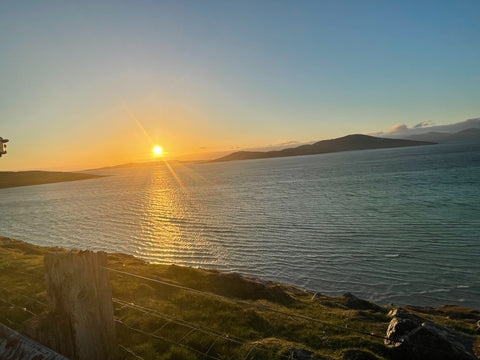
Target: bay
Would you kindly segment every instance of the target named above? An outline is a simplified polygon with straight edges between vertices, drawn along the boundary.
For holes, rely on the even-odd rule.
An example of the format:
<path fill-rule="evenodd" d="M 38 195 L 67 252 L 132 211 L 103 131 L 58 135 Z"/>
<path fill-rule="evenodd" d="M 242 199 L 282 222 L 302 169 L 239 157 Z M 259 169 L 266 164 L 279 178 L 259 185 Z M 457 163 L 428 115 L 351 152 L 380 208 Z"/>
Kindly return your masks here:
<path fill-rule="evenodd" d="M 183 265 L 240 272 L 261 278 L 295 285 L 314 292 L 335 295 L 351 292 L 360 297 L 382 303 L 428 305 L 457 304 L 480 309 L 480 143 L 455 143 L 419 147 L 373 150 L 221 163 L 187 164 L 173 163 L 154 167 L 101 170 L 93 173 L 111 176 L 91 180 L 0 189 L 0 234 L 35 244 L 128 253 L 152 262 Z"/>

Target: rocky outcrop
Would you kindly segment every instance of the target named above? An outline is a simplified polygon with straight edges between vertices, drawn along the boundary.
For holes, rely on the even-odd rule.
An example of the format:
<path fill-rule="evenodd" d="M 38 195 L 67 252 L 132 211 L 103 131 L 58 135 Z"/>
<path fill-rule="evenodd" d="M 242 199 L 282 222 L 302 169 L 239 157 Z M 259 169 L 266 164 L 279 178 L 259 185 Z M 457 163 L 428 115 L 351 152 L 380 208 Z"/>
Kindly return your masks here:
<path fill-rule="evenodd" d="M 305 349 L 299 348 L 290 348 L 282 354 L 282 358 L 288 357 L 288 359 L 297 360 L 311 360 L 314 353 L 310 351 Z"/>
<path fill-rule="evenodd" d="M 293 303 L 294 299 L 286 292 L 284 286 L 280 286 L 274 282 L 264 281 L 237 273 L 228 273 L 214 272 L 209 277 L 211 288 L 205 290 L 211 291 L 218 294 L 235 297 L 242 299 L 253 299 L 251 300 L 265 299 L 275 303 L 286 305 Z"/>
<path fill-rule="evenodd" d="M 343 295 L 346 301 L 346 306 L 350 309 L 367 310 L 382 311 L 381 307 L 369 301 L 361 299 L 357 297 L 351 293 L 348 292 Z"/>
<path fill-rule="evenodd" d="M 390 348 L 393 359 L 430 360 L 478 360 L 473 352 L 474 338 L 416 316 L 401 308 L 392 310 L 389 314 L 392 318 L 387 330 L 385 344 Z"/>

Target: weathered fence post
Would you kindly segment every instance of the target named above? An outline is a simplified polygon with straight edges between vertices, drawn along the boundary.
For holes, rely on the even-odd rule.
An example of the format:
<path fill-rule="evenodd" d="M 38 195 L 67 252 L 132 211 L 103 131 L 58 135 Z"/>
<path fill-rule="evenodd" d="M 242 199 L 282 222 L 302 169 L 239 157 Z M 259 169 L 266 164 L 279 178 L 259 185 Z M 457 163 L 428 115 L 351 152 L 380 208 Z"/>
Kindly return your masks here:
<path fill-rule="evenodd" d="M 88 251 L 72 252 L 63 253 L 49 253 L 45 255 L 44 262 L 46 270 L 46 279 L 47 295 L 51 310 L 48 316 L 50 322 L 48 338 L 50 347 L 68 357 L 77 360 L 101 360 L 114 358 L 116 351 L 116 335 L 113 315 L 112 296 L 107 265 L 107 258 L 104 252 L 94 252 Z"/>

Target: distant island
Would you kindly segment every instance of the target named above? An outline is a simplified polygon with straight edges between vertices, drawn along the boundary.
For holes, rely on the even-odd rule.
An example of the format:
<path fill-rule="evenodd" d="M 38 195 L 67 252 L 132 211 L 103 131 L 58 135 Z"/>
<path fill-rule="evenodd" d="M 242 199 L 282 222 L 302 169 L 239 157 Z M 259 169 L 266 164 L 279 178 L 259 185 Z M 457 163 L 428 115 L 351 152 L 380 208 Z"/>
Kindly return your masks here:
<path fill-rule="evenodd" d="M 239 151 L 217 159 L 212 161 L 220 162 L 225 161 L 256 159 L 283 157 L 305 155 L 309 155 L 329 153 L 345 151 L 360 150 L 417 146 L 430 145 L 437 144 L 432 142 L 413 140 L 397 139 L 383 138 L 359 134 L 355 134 L 333 139 L 320 141 L 313 144 L 299 146 L 294 148 L 287 148 L 282 150 L 262 152 L 244 151 Z"/>
<path fill-rule="evenodd" d="M 464 141 L 480 141 L 480 128 L 469 128 L 453 133 L 433 131 L 421 134 L 412 135 L 406 138 L 406 139 L 418 141 L 425 141 L 443 143 L 449 142 Z"/>
<path fill-rule="evenodd" d="M 345 151 L 403 147 L 429 145 L 440 143 L 463 141 L 480 141 L 480 128 L 473 127 L 456 132 L 444 132 L 432 131 L 421 134 L 406 136 L 402 138 L 392 134 L 388 137 L 378 137 L 359 134 L 349 135 L 335 139 L 318 141 L 312 144 L 306 144 L 292 148 L 286 148 L 279 150 L 268 150 L 267 147 L 265 151 L 249 150 L 245 150 L 234 152 L 216 159 L 210 160 L 154 160 L 132 163 L 126 163 L 117 165 L 85 170 L 83 171 L 110 170 L 124 168 L 129 168 L 159 166 L 163 166 L 167 164 L 188 164 L 197 163 L 195 164 L 240 160 L 270 158 L 304 155 L 311 155 Z M 387 133 L 382 136 L 388 136 Z"/>
<path fill-rule="evenodd" d="M 153 160 L 148 161 L 138 162 L 119 164 L 120 165 L 107 166 L 98 168 L 83 170 L 86 171 L 113 170 L 117 169 L 128 168 L 139 168 L 157 166 L 164 166 L 168 164 L 175 164 L 198 163 L 203 163 L 208 161 L 202 160 L 183 161 L 181 160 Z"/>
<path fill-rule="evenodd" d="M 26 171 L 12 172 L 0 172 L 0 188 L 36 185 L 70 181 L 82 180 L 102 177 L 104 176 L 83 173 L 63 172 L 37 171 Z"/>

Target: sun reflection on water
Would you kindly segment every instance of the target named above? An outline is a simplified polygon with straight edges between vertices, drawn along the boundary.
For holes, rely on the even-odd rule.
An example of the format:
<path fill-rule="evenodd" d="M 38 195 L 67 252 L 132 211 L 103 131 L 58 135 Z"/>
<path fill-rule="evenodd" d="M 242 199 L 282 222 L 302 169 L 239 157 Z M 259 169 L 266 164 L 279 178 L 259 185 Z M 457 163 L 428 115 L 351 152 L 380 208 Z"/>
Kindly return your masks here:
<path fill-rule="evenodd" d="M 165 161 L 165 166 L 156 167 L 151 173 L 149 181 L 144 184 L 143 193 L 141 197 L 140 231 L 136 239 L 137 247 L 136 254 L 142 258 L 155 262 L 180 264 L 189 262 L 193 259 L 204 261 L 211 265 L 217 263 L 219 255 L 218 246 L 205 239 L 204 235 L 203 226 L 208 225 L 205 217 L 207 212 L 204 202 L 192 196 L 189 187 L 198 185 L 205 181 L 203 177 L 199 176 L 191 169 L 181 164 L 171 164 Z"/>

